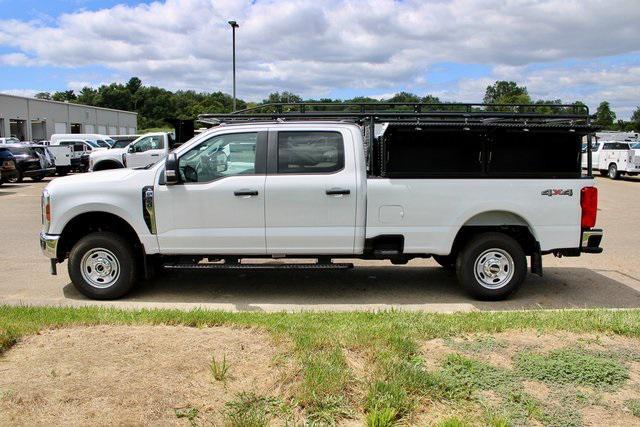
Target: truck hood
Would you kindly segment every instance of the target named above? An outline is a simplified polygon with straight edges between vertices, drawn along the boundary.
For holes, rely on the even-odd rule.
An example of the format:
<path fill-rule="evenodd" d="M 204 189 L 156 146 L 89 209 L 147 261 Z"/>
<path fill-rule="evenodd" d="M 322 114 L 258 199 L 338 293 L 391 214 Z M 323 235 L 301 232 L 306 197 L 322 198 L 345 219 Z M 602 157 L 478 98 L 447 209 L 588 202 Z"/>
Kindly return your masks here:
<path fill-rule="evenodd" d="M 90 173 L 78 174 L 57 178 L 49 183 L 46 188 L 51 192 L 71 192 L 81 190 L 90 189 L 98 193 L 110 190 L 114 185 L 122 184 L 123 182 L 141 174 L 148 174 L 150 183 L 153 181 L 153 171 L 147 170 L 119 169 L 108 170 Z"/>

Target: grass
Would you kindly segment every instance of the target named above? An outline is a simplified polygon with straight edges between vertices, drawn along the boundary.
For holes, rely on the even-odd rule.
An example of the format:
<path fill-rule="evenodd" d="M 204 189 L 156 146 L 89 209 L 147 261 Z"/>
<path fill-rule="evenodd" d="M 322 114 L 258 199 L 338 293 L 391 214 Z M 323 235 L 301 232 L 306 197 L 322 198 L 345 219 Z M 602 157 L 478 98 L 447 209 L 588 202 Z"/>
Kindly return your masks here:
<path fill-rule="evenodd" d="M 640 418 L 640 399 L 631 399 L 625 402 L 626 406 L 630 411 L 633 415 Z"/>
<path fill-rule="evenodd" d="M 224 412 L 225 423 L 236 426 L 268 425 L 275 418 L 288 420 L 294 408 L 310 424 L 331 425 L 360 414 L 368 426 L 389 426 L 397 424 L 411 424 L 418 408 L 423 408 L 434 402 L 466 410 L 464 417 L 446 419 L 438 425 L 455 426 L 481 424 L 497 426 L 527 423 L 530 419 L 550 425 L 579 423 L 579 418 L 573 417 L 571 411 L 583 404 L 570 386 L 550 404 L 537 401 L 522 390 L 522 379 L 529 378 L 555 384 L 620 387 L 628 375 L 624 363 L 606 355 L 592 354 L 571 349 L 543 354 L 523 352 L 517 356 L 514 370 L 501 369 L 462 354 L 449 355 L 438 370 L 426 370 L 418 344 L 433 338 L 444 338 L 456 351 L 477 354 L 501 349 L 504 345 L 491 336 L 496 333 L 511 330 L 534 330 L 539 334 L 555 331 L 614 334 L 640 338 L 640 310 L 583 310 L 444 314 L 399 312 L 365 313 L 237 313 L 197 310 L 187 312 L 176 310 L 120 310 L 95 307 L 69 308 L 0 306 L 0 352 L 9 348 L 24 336 L 36 333 L 44 328 L 92 325 L 183 325 L 195 327 L 226 325 L 261 328 L 271 333 L 275 340 L 291 343 L 286 356 L 295 360 L 295 385 L 285 405 L 279 398 L 254 395 L 249 389 L 226 404 Z M 220 362 L 213 357 L 209 368 L 214 379 L 224 381 L 229 376 L 229 367 L 224 356 Z M 345 348 L 362 354 L 366 362 L 365 372 L 354 372 L 345 358 Z M 175 414 L 194 423 L 199 416 L 196 407 Z M 485 391 L 496 394 L 501 403 L 483 402 L 479 395 Z M 468 334 L 475 336 L 466 342 L 457 338 Z"/>
<path fill-rule="evenodd" d="M 601 387 L 607 387 L 621 385 L 628 377 L 628 369 L 618 362 L 609 357 L 594 356 L 575 349 L 560 349 L 545 355 L 531 352 L 521 352 L 516 359 L 516 367 L 523 376 L 533 379 L 553 383 L 562 384 L 587 385 Z"/>
<path fill-rule="evenodd" d="M 237 395 L 235 399 L 225 404 L 225 408 L 223 412 L 226 424 L 235 427 L 258 427 L 267 426 L 274 417 L 280 416 L 285 418 L 290 416 L 290 408 L 279 399 L 274 397 L 260 396 L 250 392 L 245 392 Z"/>
<path fill-rule="evenodd" d="M 226 359 L 226 353 L 223 357 L 221 362 L 217 361 L 214 354 L 210 363 L 210 371 L 213 378 L 217 381 L 226 381 L 228 377 L 228 372 L 230 367 Z"/>
<path fill-rule="evenodd" d="M 189 407 L 183 408 L 175 409 L 175 414 L 177 418 L 183 418 L 187 420 L 189 424 L 193 426 L 197 425 L 196 420 L 198 416 L 199 412 L 198 408 Z"/>

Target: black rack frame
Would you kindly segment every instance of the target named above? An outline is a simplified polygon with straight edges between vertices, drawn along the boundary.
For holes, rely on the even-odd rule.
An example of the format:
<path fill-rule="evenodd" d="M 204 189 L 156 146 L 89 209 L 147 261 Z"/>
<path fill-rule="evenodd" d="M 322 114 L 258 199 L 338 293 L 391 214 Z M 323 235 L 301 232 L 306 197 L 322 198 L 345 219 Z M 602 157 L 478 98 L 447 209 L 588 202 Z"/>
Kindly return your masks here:
<path fill-rule="evenodd" d="M 421 126 L 440 126 L 468 128 L 474 127 L 553 128 L 579 129 L 587 132 L 588 175 L 592 177 L 592 135 L 598 128 L 592 125 L 588 106 L 579 104 L 495 104 L 473 103 L 399 103 L 395 102 L 361 103 L 294 102 L 296 103 L 270 103 L 226 114 L 200 114 L 197 121 L 213 126 L 248 123 L 296 121 L 333 121 L 352 122 L 369 128 L 367 146 L 372 151 L 375 142 L 374 127 L 376 123 L 390 123 Z"/>

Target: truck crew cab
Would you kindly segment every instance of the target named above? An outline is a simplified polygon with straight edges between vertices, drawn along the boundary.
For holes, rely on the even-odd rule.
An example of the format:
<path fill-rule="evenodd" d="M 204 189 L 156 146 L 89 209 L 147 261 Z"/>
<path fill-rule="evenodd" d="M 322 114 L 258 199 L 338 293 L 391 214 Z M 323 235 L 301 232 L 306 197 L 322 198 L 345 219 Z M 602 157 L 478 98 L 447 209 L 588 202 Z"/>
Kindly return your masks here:
<path fill-rule="evenodd" d="M 350 265 L 331 260 L 354 258 L 387 260 L 400 265 L 414 258 L 434 257 L 443 267 L 455 269 L 460 284 L 477 299 L 504 299 L 521 285 L 527 274 L 527 256 L 533 273 L 542 274 L 542 255 L 571 256 L 601 252 L 602 230 L 596 229 L 597 193 L 590 169 L 587 177 L 581 174 L 581 138 L 594 132 L 585 106 L 554 106 L 556 114 L 538 113 L 539 106 L 503 106 L 475 104 L 309 104 L 266 105 L 229 115 L 202 115 L 199 120 L 214 126 L 168 154 L 166 159 L 144 168 L 116 170 L 58 179 L 49 184 L 42 195 L 43 228 L 40 238 L 42 250 L 51 260 L 54 275 L 57 263 L 68 259 L 69 276 L 79 291 L 93 299 L 111 299 L 125 295 L 140 277 L 148 277 L 156 267 L 178 269 L 252 268 L 253 258 L 317 258 L 319 263 L 305 266 L 316 268 L 342 268 Z M 550 148 L 558 155 L 548 158 Z M 385 131 L 377 137 L 376 128 Z"/>

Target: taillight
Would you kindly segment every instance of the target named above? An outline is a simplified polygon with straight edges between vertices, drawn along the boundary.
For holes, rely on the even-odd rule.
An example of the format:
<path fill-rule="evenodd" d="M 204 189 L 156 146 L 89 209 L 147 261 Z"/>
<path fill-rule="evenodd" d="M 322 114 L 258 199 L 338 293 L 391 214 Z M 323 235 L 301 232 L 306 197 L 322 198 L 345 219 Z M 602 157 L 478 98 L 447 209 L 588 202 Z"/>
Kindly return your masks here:
<path fill-rule="evenodd" d="M 581 191 L 581 207 L 582 211 L 581 218 L 581 227 L 584 229 L 593 228 L 596 223 L 597 210 L 598 198 L 598 191 L 596 187 L 584 187 Z"/>

